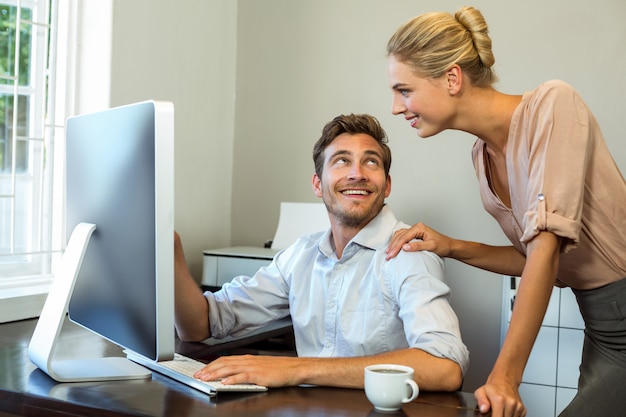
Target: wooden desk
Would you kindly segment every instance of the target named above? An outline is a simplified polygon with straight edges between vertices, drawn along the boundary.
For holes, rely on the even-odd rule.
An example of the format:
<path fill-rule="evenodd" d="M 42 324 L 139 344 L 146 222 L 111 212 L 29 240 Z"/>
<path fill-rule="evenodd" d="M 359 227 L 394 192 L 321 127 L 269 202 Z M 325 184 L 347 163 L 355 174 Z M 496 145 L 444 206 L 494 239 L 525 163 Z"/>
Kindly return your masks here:
<path fill-rule="evenodd" d="M 255 394 L 225 393 L 213 398 L 154 372 L 151 379 L 135 381 L 121 381 L 90 383 L 57 383 L 32 364 L 28 357 L 27 348 L 36 320 L 27 320 L 0 325 L 0 417 L 20 415 L 33 416 L 161 416 L 190 417 L 199 416 L 244 417 L 257 416 L 280 417 L 305 416 L 309 417 L 394 416 L 448 417 L 481 416 L 475 409 L 476 404 L 472 394 L 464 393 L 421 393 L 416 401 L 405 405 L 398 413 L 380 413 L 375 411 L 362 390 L 313 387 L 272 388 L 267 393 Z M 57 351 L 58 357 L 113 356 L 123 356 L 120 348 L 89 332 L 67 321 L 62 331 L 60 346 Z M 214 355 L 214 351 L 208 353 L 202 344 L 179 343 L 177 350 L 190 356 L 203 357 Z"/>

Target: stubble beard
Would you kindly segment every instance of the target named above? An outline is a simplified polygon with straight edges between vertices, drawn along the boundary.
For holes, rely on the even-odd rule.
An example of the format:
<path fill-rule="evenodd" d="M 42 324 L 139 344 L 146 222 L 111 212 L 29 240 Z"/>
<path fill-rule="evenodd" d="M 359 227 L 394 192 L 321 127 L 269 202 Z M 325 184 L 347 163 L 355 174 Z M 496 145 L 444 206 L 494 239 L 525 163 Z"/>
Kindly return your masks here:
<path fill-rule="evenodd" d="M 335 218 L 342 225 L 349 228 L 360 229 L 369 223 L 381 210 L 385 200 L 379 198 L 373 202 L 371 209 L 363 206 L 367 204 L 366 202 L 354 201 L 346 210 L 328 190 L 325 191 L 323 200 L 329 214 Z"/>

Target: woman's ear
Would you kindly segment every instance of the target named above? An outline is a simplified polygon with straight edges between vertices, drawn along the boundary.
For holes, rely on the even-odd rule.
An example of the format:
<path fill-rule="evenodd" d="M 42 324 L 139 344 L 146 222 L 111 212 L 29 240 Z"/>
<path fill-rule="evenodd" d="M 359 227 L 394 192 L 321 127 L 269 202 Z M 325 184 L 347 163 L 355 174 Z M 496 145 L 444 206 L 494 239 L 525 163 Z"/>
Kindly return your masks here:
<path fill-rule="evenodd" d="M 461 91 L 463 82 L 463 74 L 462 70 L 458 64 L 455 64 L 447 70 L 445 75 L 446 79 L 447 87 L 450 95 L 456 95 Z"/>

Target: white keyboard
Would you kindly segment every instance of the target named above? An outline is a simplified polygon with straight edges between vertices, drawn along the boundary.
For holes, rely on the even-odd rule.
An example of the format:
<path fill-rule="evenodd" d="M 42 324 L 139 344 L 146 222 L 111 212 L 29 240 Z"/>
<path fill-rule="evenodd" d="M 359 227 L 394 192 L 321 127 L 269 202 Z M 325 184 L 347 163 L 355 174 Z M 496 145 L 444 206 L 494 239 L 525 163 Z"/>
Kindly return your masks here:
<path fill-rule="evenodd" d="M 136 354 L 130 351 L 126 351 L 128 358 L 140 364 L 194 388 L 213 396 L 220 392 L 232 391 L 239 392 L 254 392 L 267 391 L 267 387 L 249 383 L 239 384 L 223 384 L 219 381 L 204 381 L 194 378 L 193 374 L 206 365 L 201 362 L 176 353 L 173 360 L 157 362 Z"/>

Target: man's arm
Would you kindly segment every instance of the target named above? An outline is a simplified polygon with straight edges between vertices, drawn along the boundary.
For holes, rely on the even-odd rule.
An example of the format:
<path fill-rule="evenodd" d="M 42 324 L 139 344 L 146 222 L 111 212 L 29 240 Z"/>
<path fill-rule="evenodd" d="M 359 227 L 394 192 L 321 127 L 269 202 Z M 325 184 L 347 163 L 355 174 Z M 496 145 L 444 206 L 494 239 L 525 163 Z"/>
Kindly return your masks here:
<path fill-rule="evenodd" d="M 175 270 L 175 325 L 179 338 L 184 341 L 200 341 L 210 337 L 209 318 L 209 309 L 207 301 L 202 293 L 202 291 L 189 272 L 184 255 L 181 239 L 176 231 L 174 241 L 175 245 L 174 252 L 175 260 L 174 264 Z"/>
<path fill-rule="evenodd" d="M 389 363 L 400 364 L 412 367 L 415 372 L 414 377 L 422 391 L 454 391 L 460 388 L 462 383 L 462 368 L 455 362 L 449 359 L 439 358 L 416 348 L 408 348 L 370 356 L 346 358 L 309 358 L 247 355 L 241 356 L 224 356 L 210 363 L 195 375 L 198 379 L 209 380 L 224 378 L 222 382 L 229 384 L 248 382 L 271 387 L 288 386 L 303 384 L 352 388 L 364 388 L 364 368 L 372 364 Z"/>

